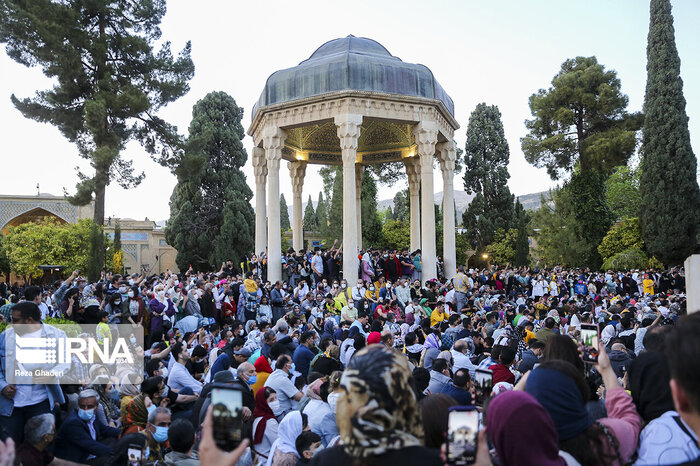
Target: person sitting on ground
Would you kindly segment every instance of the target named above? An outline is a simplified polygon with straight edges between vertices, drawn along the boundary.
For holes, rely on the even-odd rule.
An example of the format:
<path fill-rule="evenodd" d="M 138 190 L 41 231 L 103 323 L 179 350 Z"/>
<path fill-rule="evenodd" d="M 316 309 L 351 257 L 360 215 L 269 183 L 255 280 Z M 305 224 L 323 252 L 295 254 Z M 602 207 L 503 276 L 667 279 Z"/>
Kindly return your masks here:
<path fill-rule="evenodd" d="M 309 430 L 307 415 L 298 411 L 293 411 L 285 416 L 279 424 L 277 439 L 270 448 L 270 454 L 267 461 L 266 466 L 295 466 L 299 458 L 296 447 L 296 439 L 305 431 Z"/>
<path fill-rule="evenodd" d="M 439 394 L 445 386 L 452 384 L 447 360 L 438 358 L 433 363 L 430 372 L 430 382 L 428 388 L 428 393 Z"/>
<path fill-rule="evenodd" d="M 48 450 L 48 446 L 53 443 L 56 431 L 55 426 L 55 419 L 53 414 L 45 413 L 33 417 L 28 420 L 24 428 L 24 443 L 19 446 L 16 451 L 16 457 L 22 465 L 42 465 L 57 464 L 62 461 L 54 462 L 54 456 Z"/>
<path fill-rule="evenodd" d="M 324 466 L 359 466 L 389 464 L 430 466 L 442 464 L 438 452 L 423 447 L 423 428 L 415 392 L 409 389 L 411 373 L 407 359 L 399 352 L 384 345 L 371 345 L 360 350 L 350 361 L 341 378 L 341 400 L 337 407 L 337 420 L 342 444 L 324 449 L 313 457 L 310 464 Z"/>
<path fill-rule="evenodd" d="M 455 373 L 452 379 L 452 384 L 448 384 L 443 387 L 440 393 L 447 395 L 455 399 L 459 405 L 467 406 L 472 404 L 472 397 L 470 391 L 471 380 L 470 372 L 466 369 L 458 369 Z"/>
<path fill-rule="evenodd" d="M 513 363 L 516 351 L 510 347 L 502 347 L 499 356 L 499 362 L 496 364 L 489 367 L 489 368 L 493 373 L 493 383 L 494 385 L 500 382 L 506 382 L 511 384 L 515 384 L 515 375 L 511 372 L 510 367 Z"/>
<path fill-rule="evenodd" d="M 171 422 L 171 412 L 168 408 L 162 407 L 157 407 L 153 406 L 148 415 L 148 421 L 146 427 L 140 434 L 145 436 L 150 455 L 147 460 L 152 462 L 159 461 L 164 461 L 165 450 L 169 448 L 168 439 L 168 433 Z"/>
<path fill-rule="evenodd" d="M 295 443 L 299 459 L 297 463 L 297 466 L 308 464 L 313 457 L 315 453 L 321 446 L 321 437 L 317 434 L 311 431 L 306 431 L 299 435 Z"/>
<path fill-rule="evenodd" d="M 164 456 L 165 465 L 172 466 L 198 466 L 200 461 L 192 456 L 192 452 L 196 438 L 194 427 L 189 419 L 177 419 L 171 425 L 168 430 L 168 441 L 172 450 Z"/>
<path fill-rule="evenodd" d="M 545 347 L 544 343 L 536 339 L 532 339 L 529 343 L 529 349 L 522 353 L 522 357 L 517 367 L 518 371 L 523 374 L 533 369 L 535 365 L 539 363 Z"/>
<path fill-rule="evenodd" d="M 113 453 L 112 445 L 119 436 L 120 430 L 104 425 L 96 419 L 95 413 L 98 403 L 98 393 L 91 388 L 80 392 L 78 402 L 78 409 L 70 413 L 68 417 L 64 420 L 56 435 L 55 452 L 56 457 L 70 461 L 84 463 L 89 459 L 109 456 Z"/>

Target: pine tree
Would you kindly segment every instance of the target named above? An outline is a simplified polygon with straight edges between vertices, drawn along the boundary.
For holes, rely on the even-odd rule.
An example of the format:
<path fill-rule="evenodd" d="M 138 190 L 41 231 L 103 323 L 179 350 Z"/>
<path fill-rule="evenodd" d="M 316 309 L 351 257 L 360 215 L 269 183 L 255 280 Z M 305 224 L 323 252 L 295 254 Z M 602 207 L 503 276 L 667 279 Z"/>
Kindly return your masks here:
<path fill-rule="evenodd" d="M 280 194 L 280 226 L 283 231 L 290 230 L 291 226 L 290 218 L 288 208 L 284 194 Z"/>
<path fill-rule="evenodd" d="M 198 270 L 209 270 L 227 260 L 232 260 L 236 265 L 242 257 L 253 249 L 255 221 L 251 204 L 252 192 L 241 169 L 247 161 L 247 154 L 242 143 L 245 132 L 241 124 L 243 112 L 232 97 L 223 92 L 211 92 L 195 104 L 185 152 L 174 169 L 178 182 L 171 197 L 171 213 L 165 232 L 167 242 L 179 251 L 175 262 L 181 270 L 186 270 L 191 265 Z"/>
<path fill-rule="evenodd" d="M 303 218 L 303 227 L 304 231 L 315 232 L 319 229 L 317 216 L 313 206 L 311 195 L 309 195 Z"/>
<path fill-rule="evenodd" d="M 647 55 L 647 80 L 644 109 L 645 115 L 642 143 L 642 170 L 640 188 L 642 198 L 641 221 L 643 236 L 649 252 L 667 264 L 678 264 L 698 249 L 698 237 L 700 221 L 700 192 L 697 181 L 697 161 L 691 147 L 682 81 L 680 75 L 680 60 L 675 42 L 670 0 L 651 0 Z"/>
<path fill-rule="evenodd" d="M 385 223 L 388 222 L 396 220 L 396 219 L 393 212 L 392 211 L 391 206 L 388 206 L 384 214 L 385 219 Z"/>
<path fill-rule="evenodd" d="M 463 178 L 465 191 L 469 194 L 477 193 L 463 215 L 463 224 L 470 242 L 475 249 L 480 250 L 492 242 L 496 231 L 501 228 L 507 231 L 512 227 L 514 198 L 506 184 L 510 176 L 508 172 L 509 150 L 501 120 L 501 114 L 497 106 L 490 106 L 481 102 L 471 114 L 467 130 L 467 140 L 464 155 L 465 174 Z"/>
<path fill-rule="evenodd" d="M 28 66 L 39 66 L 52 83 L 52 89 L 37 92 L 34 98 L 19 99 L 12 94 L 12 102 L 25 117 L 56 126 L 69 141 L 76 144 L 81 157 L 88 159 L 95 172 L 91 176 L 80 173 L 76 194 L 69 199 L 80 206 L 91 202 L 94 194 L 94 222 L 101 227 L 104 221 L 105 189 L 115 179 L 124 189 L 136 186 L 143 180 L 144 174 L 134 174 L 132 162 L 122 157 L 122 151 L 130 140 L 139 141 L 147 151 L 165 165 L 181 140 L 175 127 L 156 116 L 157 110 L 187 93 L 194 71 L 189 41 L 176 59 L 172 55 L 170 42 L 161 40 L 160 23 L 166 11 L 165 1 L 141 0 L 124 1 L 106 0 L 58 2 L 51 0 L 5 0 L 0 3 L 0 41 L 5 43 L 8 56 L 19 63 Z M 160 51 L 153 50 L 160 43 Z"/>

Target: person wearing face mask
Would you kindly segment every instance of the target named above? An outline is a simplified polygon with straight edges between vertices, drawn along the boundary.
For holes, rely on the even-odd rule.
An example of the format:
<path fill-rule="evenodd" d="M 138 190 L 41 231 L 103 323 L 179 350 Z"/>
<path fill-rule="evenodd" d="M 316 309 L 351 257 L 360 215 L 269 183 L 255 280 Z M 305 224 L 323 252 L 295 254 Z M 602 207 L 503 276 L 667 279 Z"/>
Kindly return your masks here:
<path fill-rule="evenodd" d="M 256 392 L 255 399 L 255 409 L 253 413 L 253 438 L 252 447 L 256 454 L 267 460 L 272 445 L 278 436 L 278 431 L 279 423 L 275 414 L 280 409 L 276 391 L 270 387 L 263 387 Z"/>
<path fill-rule="evenodd" d="M 165 450 L 169 448 L 168 439 L 168 432 L 171 422 L 171 412 L 168 408 L 162 407 L 158 407 L 149 411 L 148 418 L 145 430 L 141 431 L 141 435 L 146 436 L 146 443 L 150 454 L 147 460 L 151 462 L 160 461 L 164 461 Z"/>
<path fill-rule="evenodd" d="M 146 309 L 142 297 L 141 297 L 137 286 L 132 286 L 127 292 L 127 311 L 124 315 L 126 316 L 126 320 L 134 326 L 143 324 Z"/>
<path fill-rule="evenodd" d="M 149 302 L 150 318 L 151 323 L 150 328 L 150 333 L 161 332 L 164 330 L 163 323 L 164 320 L 175 314 L 175 308 L 172 301 L 166 297 L 164 286 L 160 284 L 155 287 L 154 294 L 154 298 Z"/>
<path fill-rule="evenodd" d="M 257 374 L 254 365 L 248 362 L 244 362 L 237 367 L 237 380 L 233 383 L 240 388 L 242 392 L 242 402 L 243 406 L 242 415 L 243 421 L 246 422 L 252 418 L 252 413 L 255 408 L 255 396 L 252 387 L 257 381 Z"/>
<path fill-rule="evenodd" d="M 78 409 L 69 414 L 62 424 L 56 435 L 54 455 L 58 458 L 79 463 L 85 463 L 90 459 L 105 457 L 113 453 L 112 446 L 119 436 L 120 430 L 105 425 L 98 420 L 95 415 L 98 403 L 98 393 L 92 389 L 87 389 L 80 392 L 78 399 Z"/>
<path fill-rule="evenodd" d="M 299 401 L 303 396 L 302 392 L 297 389 L 290 379 L 290 376 L 294 373 L 295 367 L 290 356 L 285 354 L 279 356 L 275 364 L 275 370 L 267 379 L 265 383 L 265 387 L 271 387 L 277 392 L 277 396 L 280 403 L 279 411 L 275 412 L 276 416 L 281 419 L 292 410 L 292 401 Z"/>

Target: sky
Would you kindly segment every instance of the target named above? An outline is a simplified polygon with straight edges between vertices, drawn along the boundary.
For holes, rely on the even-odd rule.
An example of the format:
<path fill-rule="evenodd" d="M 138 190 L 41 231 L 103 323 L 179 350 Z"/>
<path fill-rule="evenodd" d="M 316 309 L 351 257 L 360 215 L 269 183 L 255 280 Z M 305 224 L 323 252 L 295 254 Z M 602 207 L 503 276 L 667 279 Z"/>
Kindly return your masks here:
<path fill-rule="evenodd" d="M 632 112 L 642 109 L 646 79 L 646 44 L 649 20 L 649 2 L 645 0 L 530 0 L 463 0 L 426 2 L 421 0 L 333 2 L 290 1 L 168 0 L 168 11 L 162 23 L 163 39 L 171 41 L 176 54 L 190 39 L 195 70 L 189 93 L 162 110 L 159 114 L 186 134 L 193 105 L 210 91 L 226 91 L 245 109 L 243 124 L 247 131 L 251 120 L 250 112 L 270 74 L 305 60 L 324 42 L 350 34 L 375 39 L 403 61 L 427 65 L 455 103 L 455 116 L 461 127 L 455 137 L 458 147 L 464 147 L 469 115 L 480 102 L 499 106 L 510 151 L 509 187 L 516 196 L 545 190 L 555 185 L 545 172 L 526 163 L 519 142 L 527 132 L 523 121 L 531 117 L 527 98 L 541 88 L 547 88 L 565 59 L 595 55 L 606 68 L 616 70 Z M 76 165 L 89 172 L 88 162 L 78 156 L 75 146 L 66 141 L 55 127 L 25 119 L 10 101 L 10 95 L 26 97 L 53 84 L 36 68 L 27 68 L 9 59 L 0 49 L 0 158 L 3 167 L 0 194 L 35 195 L 37 182 L 42 193 L 62 194 L 66 188 L 71 193 L 77 181 Z M 169 218 L 169 200 L 176 180 L 169 170 L 156 164 L 137 143 L 129 143 L 124 154 L 146 177 L 140 186 L 126 191 L 114 183 L 107 188 L 105 216 L 161 220 Z M 700 0 L 672 0 L 674 21 L 692 142 L 696 155 L 700 150 L 700 46 Z M 308 167 L 302 199 L 317 198 L 320 185 L 316 165 Z M 281 191 L 291 204 L 291 183 L 284 163 L 281 170 Z M 243 142 L 250 156 L 244 171 L 254 192 L 254 177 L 250 159 L 252 140 L 247 135 Z M 392 187 L 380 185 L 378 199 L 386 199 L 407 186 L 405 181 Z M 441 191 L 442 178 L 436 169 L 435 191 Z M 464 184 L 458 174 L 454 186 L 460 190 Z"/>

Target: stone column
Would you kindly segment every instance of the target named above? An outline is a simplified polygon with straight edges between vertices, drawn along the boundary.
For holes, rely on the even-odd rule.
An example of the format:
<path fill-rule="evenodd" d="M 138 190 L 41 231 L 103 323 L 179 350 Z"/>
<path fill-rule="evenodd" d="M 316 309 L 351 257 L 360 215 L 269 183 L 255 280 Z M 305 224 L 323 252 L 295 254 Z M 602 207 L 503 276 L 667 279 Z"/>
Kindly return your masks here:
<path fill-rule="evenodd" d="M 411 157 L 404 160 L 407 174 L 409 187 L 410 217 L 410 244 L 411 252 L 421 248 L 420 213 L 420 184 L 421 180 L 420 171 L 420 160 L 416 157 Z"/>
<path fill-rule="evenodd" d="M 358 230 L 355 224 L 357 217 L 357 209 L 356 162 L 358 142 L 362 120 L 362 115 L 352 114 L 336 115 L 335 122 L 342 152 L 343 168 L 343 277 L 349 283 L 356 283 L 358 275 Z"/>
<path fill-rule="evenodd" d="M 266 191 L 267 167 L 267 162 L 265 156 L 265 150 L 260 147 L 253 147 L 252 156 L 256 186 L 256 201 L 255 212 L 256 216 L 255 231 L 255 248 L 254 253 L 259 254 L 266 249 L 267 241 L 267 234 L 266 230 L 267 226 Z"/>
<path fill-rule="evenodd" d="M 293 248 L 297 251 L 303 248 L 303 224 L 302 201 L 302 192 L 307 162 L 303 161 L 295 161 L 293 162 L 288 162 L 293 191 L 293 221 L 292 225 L 293 243 Z"/>
<path fill-rule="evenodd" d="M 433 173 L 433 166 L 437 136 L 437 122 L 428 120 L 419 122 L 415 128 L 415 140 L 417 144 L 417 150 L 420 161 L 421 179 L 421 243 L 422 277 L 423 281 L 437 278 L 436 251 Z"/>
<path fill-rule="evenodd" d="M 281 244 L 279 172 L 282 150 L 286 136 L 286 132 L 278 127 L 270 126 L 263 129 L 263 144 L 267 161 L 268 181 L 267 185 L 268 221 L 267 274 L 267 279 L 273 283 L 281 278 Z"/>
<path fill-rule="evenodd" d="M 454 174 L 456 155 L 456 150 L 454 141 L 438 144 L 439 161 L 441 165 L 443 181 L 443 250 L 444 272 L 447 279 L 453 278 L 456 274 L 456 250 L 455 227 L 454 192 Z"/>
<path fill-rule="evenodd" d="M 693 254 L 684 261 L 686 285 L 687 305 L 687 310 L 688 314 L 696 312 L 700 312 L 700 254 Z"/>
<path fill-rule="evenodd" d="M 360 164 L 356 164 L 355 167 L 356 198 L 356 215 L 358 250 L 362 248 L 362 234 L 361 201 L 362 178 L 364 171 L 364 166 Z"/>

